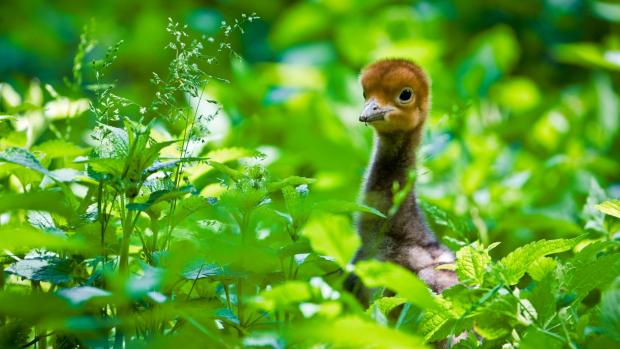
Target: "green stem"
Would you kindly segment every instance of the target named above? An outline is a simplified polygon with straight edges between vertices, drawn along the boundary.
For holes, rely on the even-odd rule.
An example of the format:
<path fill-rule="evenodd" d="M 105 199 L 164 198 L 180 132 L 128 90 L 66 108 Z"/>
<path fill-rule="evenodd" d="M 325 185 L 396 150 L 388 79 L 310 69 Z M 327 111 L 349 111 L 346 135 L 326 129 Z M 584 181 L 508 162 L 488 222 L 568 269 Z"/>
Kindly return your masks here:
<path fill-rule="evenodd" d="M 194 127 L 198 112 L 198 109 L 202 100 L 204 93 L 204 88 L 202 88 L 192 119 L 187 121 L 185 125 L 185 129 L 182 140 L 181 154 L 180 159 L 183 159 L 186 155 L 187 150 L 189 146 L 189 140 L 191 131 Z M 172 221 L 176 207 L 177 199 L 172 199 L 171 206 L 169 214 L 168 227 L 168 231 L 166 235 L 163 248 L 168 248 L 170 243 L 173 226 Z M 175 172 L 174 181 L 174 189 L 178 188 L 180 180 L 180 175 L 183 166 L 183 162 L 179 161 Z"/>
<path fill-rule="evenodd" d="M 238 318 L 241 326 L 245 325 L 244 324 L 244 315 L 243 292 L 243 285 L 244 283 L 242 278 L 239 278 L 237 286 L 237 302 Z M 240 226 L 241 242 L 241 248 L 244 249 L 247 239 L 250 216 L 252 211 L 250 210 L 247 212 L 243 212 Z M 241 265 L 244 266 L 245 262 L 245 251 L 242 252 L 241 259 Z"/>

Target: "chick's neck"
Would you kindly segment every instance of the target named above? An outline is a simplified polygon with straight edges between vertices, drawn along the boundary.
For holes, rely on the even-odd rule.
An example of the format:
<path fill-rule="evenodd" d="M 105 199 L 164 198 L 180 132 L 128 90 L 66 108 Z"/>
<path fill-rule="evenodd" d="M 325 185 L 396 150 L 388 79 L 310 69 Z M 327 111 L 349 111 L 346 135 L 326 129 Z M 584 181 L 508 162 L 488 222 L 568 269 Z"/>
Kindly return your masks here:
<path fill-rule="evenodd" d="M 389 195 L 391 205 L 392 191 L 392 183 L 397 182 L 402 189 L 406 184 L 409 173 L 416 168 L 416 150 L 420 142 L 422 125 L 417 126 L 414 130 L 398 131 L 387 133 L 377 133 L 375 143 L 374 152 L 369 171 L 365 188 L 365 192 L 380 192 Z"/>

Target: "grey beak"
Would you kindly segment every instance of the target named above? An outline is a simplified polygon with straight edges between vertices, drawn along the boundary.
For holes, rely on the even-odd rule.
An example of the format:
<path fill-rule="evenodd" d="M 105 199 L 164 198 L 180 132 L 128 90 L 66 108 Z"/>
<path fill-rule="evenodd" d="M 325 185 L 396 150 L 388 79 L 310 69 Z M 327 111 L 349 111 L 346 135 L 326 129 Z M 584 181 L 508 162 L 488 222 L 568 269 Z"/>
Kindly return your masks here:
<path fill-rule="evenodd" d="M 380 105 L 375 98 L 371 98 L 371 99 L 367 101 L 361 114 L 359 118 L 359 122 L 370 122 L 380 120 L 384 120 L 386 114 L 394 109 L 390 107 L 385 107 Z"/>

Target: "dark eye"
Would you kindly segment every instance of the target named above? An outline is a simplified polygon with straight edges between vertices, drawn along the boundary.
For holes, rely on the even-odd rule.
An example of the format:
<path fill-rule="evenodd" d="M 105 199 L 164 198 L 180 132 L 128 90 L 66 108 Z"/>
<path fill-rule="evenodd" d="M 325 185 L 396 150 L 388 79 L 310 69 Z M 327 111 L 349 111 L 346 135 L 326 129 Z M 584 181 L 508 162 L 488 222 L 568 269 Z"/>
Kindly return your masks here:
<path fill-rule="evenodd" d="M 403 88 L 398 97 L 399 101 L 405 103 L 403 102 L 408 102 L 412 99 L 413 95 L 413 92 L 411 88 L 407 87 Z"/>

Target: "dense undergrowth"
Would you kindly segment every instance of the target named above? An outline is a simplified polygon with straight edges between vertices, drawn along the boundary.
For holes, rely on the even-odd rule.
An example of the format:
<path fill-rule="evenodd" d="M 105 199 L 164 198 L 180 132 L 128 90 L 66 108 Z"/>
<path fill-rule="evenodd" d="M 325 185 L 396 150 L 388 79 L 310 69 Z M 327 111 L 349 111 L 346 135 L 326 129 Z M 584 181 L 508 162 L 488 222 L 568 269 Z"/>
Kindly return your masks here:
<path fill-rule="evenodd" d="M 271 347 L 276 348 L 418 348 L 443 339 L 457 348 L 610 348 L 620 345 L 620 256 L 617 238 L 620 202 L 611 199 L 599 185 L 594 170 L 613 172 L 619 165 L 601 154 L 590 155 L 569 139 L 560 137 L 555 113 L 543 118 L 531 134 L 548 140 L 521 154 L 493 133 L 500 121 L 481 118 L 480 110 L 468 105 L 453 108 L 449 122 L 432 120 L 424 148 L 419 188 L 424 209 L 433 227 L 458 253 L 454 269 L 462 283 L 435 296 L 411 273 L 395 265 L 374 260 L 349 264 L 360 242 L 350 220 L 357 211 L 384 214 L 349 200 L 314 195 L 313 187 L 327 182 L 290 173 L 282 177 L 271 175 L 262 152 L 233 144 L 223 147 L 209 144 L 209 125 L 237 92 L 235 83 L 205 72 L 220 59 L 232 59 L 239 79 L 252 80 L 252 75 L 226 39 L 256 17 L 245 15 L 237 21 L 223 24 L 223 39 L 192 39 L 185 28 L 170 19 L 168 27 L 172 57 L 168 71 L 153 73 L 154 96 L 145 106 L 115 94 L 115 81 L 107 77 L 123 43 L 110 47 L 103 58 L 90 62 L 82 61 L 96 45 L 88 30 L 83 34 L 71 77 L 64 86 L 54 87 L 35 81 L 21 94 L 8 84 L 0 85 L 2 99 L 0 121 L 0 264 L 4 271 L 0 295 L 0 347 L 193 348 Z M 341 285 L 349 273 L 356 273 L 367 286 L 378 289 L 370 307 L 364 309 Z M 545 181 L 576 183 L 579 201 L 566 195 L 549 204 Z M 561 140 L 580 161 L 578 165 L 567 155 L 536 159 L 537 147 L 554 149 Z M 82 117 L 91 120 L 86 139 L 75 140 L 73 123 Z M 506 34 L 501 27 L 476 44 L 482 46 Z M 218 83 L 221 104 L 204 91 Z M 470 131 L 448 140 L 441 136 L 466 127 Z M 467 336 L 455 345 L 451 339 L 465 331 Z M 546 231 L 545 239 L 533 238 L 531 232 Z M 321 147 L 305 137 L 305 147 Z M 524 213 L 516 210 L 521 204 L 530 208 Z M 393 291 L 395 296 L 383 296 L 383 290 Z"/>

